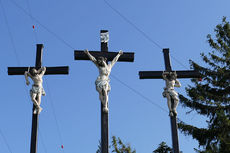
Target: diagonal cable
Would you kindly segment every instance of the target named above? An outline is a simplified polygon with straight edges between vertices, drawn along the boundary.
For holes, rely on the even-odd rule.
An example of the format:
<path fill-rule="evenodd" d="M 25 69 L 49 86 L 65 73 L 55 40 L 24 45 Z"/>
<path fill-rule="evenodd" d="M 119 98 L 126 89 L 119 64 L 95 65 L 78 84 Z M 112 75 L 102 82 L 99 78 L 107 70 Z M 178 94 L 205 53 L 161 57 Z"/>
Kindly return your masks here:
<path fill-rule="evenodd" d="M 108 6 L 122 18 L 135 29 L 140 33 L 149 41 L 153 43 L 153 44 L 161 49 L 163 49 L 163 47 L 162 47 L 155 41 L 142 30 L 131 21 L 116 9 L 106 0 L 103 0 L 107 5 Z M 178 60 L 172 56 L 173 59 L 178 63 L 188 70 L 188 68 Z"/>
<path fill-rule="evenodd" d="M 110 74 L 112 78 L 113 78 L 126 87 L 132 91 L 136 94 L 143 98 L 144 99 L 149 103 L 159 108 L 164 111 L 164 112 L 168 114 L 169 112 L 165 109 L 156 103 L 152 101 L 152 100 L 145 96 L 140 92 L 136 90 L 130 86 L 119 79 L 115 76 L 111 74 Z M 177 117 L 178 121 L 183 121 L 178 117 Z"/>
<path fill-rule="evenodd" d="M 23 13 L 29 16 L 35 21 L 48 32 L 58 39 L 60 41 L 63 43 L 67 46 L 74 50 L 74 46 L 73 48 L 68 42 L 63 39 L 58 35 L 56 33 L 52 31 L 43 24 L 37 19 L 28 13 L 26 10 L 13 0 L 10 0 L 11 4 L 12 3 L 18 8 L 23 11 Z"/>
<path fill-rule="evenodd" d="M 17 53 L 14 41 L 11 31 L 8 21 L 7 17 L 6 16 L 4 5 L 3 6 L 2 0 L 0 0 L 0 4 L 2 9 L 3 14 L 5 23 L 7 27 L 7 29 L 10 39 L 13 49 L 14 53 L 16 57 L 17 64 L 20 65 L 20 62 L 19 57 Z"/>
<path fill-rule="evenodd" d="M 61 133 L 60 127 L 58 122 L 56 112 L 54 106 L 52 97 L 51 97 L 51 94 L 48 83 L 45 79 L 46 86 L 49 93 L 48 95 L 50 95 L 50 96 L 47 97 L 49 97 L 52 110 L 56 125 L 58 133 L 58 135 L 62 145 L 63 145 L 63 139 Z M 64 153 L 66 152 L 64 151 L 66 150 L 62 149 Z"/>
<path fill-rule="evenodd" d="M 169 113 L 168 112 L 168 111 L 156 103 L 151 100 L 147 97 L 145 96 L 140 92 L 131 87 L 127 84 L 122 81 L 115 76 L 111 74 L 110 74 L 112 78 L 113 78 L 126 87 L 141 97 L 151 104 L 159 108 L 165 112 Z"/>
<path fill-rule="evenodd" d="M 30 16 L 30 19 L 31 19 L 32 23 L 34 22 L 34 19 L 31 17 L 32 15 L 31 7 L 30 6 L 29 0 L 26 0 L 27 6 L 28 7 L 28 10 L 29 12 L 28 12 L 30 15 L 29 16 Z M 35 38 L 36 45 L 38 41 L 37 34 L 34 27 L 33 27 L 34 38 Z M 34 25 L 33 25 L 34 26 Z"/>
<path fill-rule="evenodd" d="M 157 42 L 152 39 L 142 30 L 138 27 L 130 20 L 121 13 L 116 9 L 108 2 L 105 0 L 103 0 L 107 5 L 108 6 L 116 13 L 128 23 L 140 33 L 148 40 L 158 47 L 158 48 L 163 49 Z"/>
<path fill-rule="evenodd" d="M 10 146 L 7 141 L 2 131 L 1 130 L 0 128 L 0 135 L 1 135 L 3 139 L 5 144 L 6 144 L 7 148 L 10 153 L 13 153 L 10 147 Z"/>
<path fill-rule="evenodd" d="M 44 152 L 47 153 L 47 149 L 45 144 L 44 141 L 43 136 L 39 127 L 38 128 L 38 129 L 40 137 L 42 143 L 43 149 L 44 147 Z"/>
<path fill-rule="evenodd" d="M 174 60 L 182 66 L 187 70 L 190 70 L 186 67 L 188 66 L 186 66 L 181 62 L 177 59 L 171 55 L 172 59 Z"/>

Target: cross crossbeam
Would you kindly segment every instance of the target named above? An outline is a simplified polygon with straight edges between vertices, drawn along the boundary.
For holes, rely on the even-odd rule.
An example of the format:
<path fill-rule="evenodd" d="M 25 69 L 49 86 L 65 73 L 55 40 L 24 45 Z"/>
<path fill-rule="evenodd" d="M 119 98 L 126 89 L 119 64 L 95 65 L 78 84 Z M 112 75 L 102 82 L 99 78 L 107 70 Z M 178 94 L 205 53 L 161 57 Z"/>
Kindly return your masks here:
<path fill-rule="evenodd" d="M 30 73 L 32 69 L 35 68 L 38 70 L 42 65 L 42 60 L 43 48 L 44 48 L 43 44 L 37 44 L 37 48 L 36 57 L 35 67 L 8 67 L 8 75 L 24 75 L 25 71 L 28 71 L 30 68 Z M 59 67 L 46 67 L 46 70 L 45 75 L 64 74 L 68 74 L 69 70 L 69 67 L 67 66 L 61 66 Z"/>
<path fill-rule="evenodd" d="M 171 67 L 171 65 L 169 53 L 169 49 L 163 49 L 164 57 L 165 67 L 165 71 L 139 71 L 139 78 L 142 79 L 163 79 L 163 77 L 162 76 L 163 72 L 174 72 Z M 196 71 L 192 70 L 178 70 L 180 71 L 176 71 L 177 77 L 178 78 L 200 78 L 200 73 Z"/>
<path fill-rule="evenodd" d="M 110 52 L 94 51 L 89 51 L 91 55 L 95 57 L 95 58 L 102 57 L 106 57 L 107 59 L 107 61 L 112 61 L 114 58 L 118 53 L 119 52 Z M 118 61 L 123 62 L 133 62 L 134 60 L 134 53 L 130 53 L 124 52 L 123 55 L 120 56 L 118 60 Z M 83 50 L 76 50 L 74 56 L 75 54 L 75 60 L 90 60 L 88 56 L 85 54 Z"/>
<path fill-rule="evenodd" d="M 44 75 L 49 75 L 64 74 L 68 74 L 69 67 L 67 66 L 62 66 L 60 67 L 46 67 L 46 71 Z M 8 75 L 24 75 L 25 71 L 28 71 L 30 68 L 30 72 L 29 70 L 30 73 L 32 69 L 37 67 L 8 67 Z"/>
<path fill-rule="evenodd" d="M 163 79 L 162 75 L 164 71 L 139 71 L 139 78 L 142 79 Z M 193 70 L 180 70 L 178 71 L 170 71 L 172 72 L 176 72 L 177 76 L 177 78 L 191 78 L 192 75 L 195 78 L 199 78 L 200 76 L 201 75 L 197 72 Z"/>

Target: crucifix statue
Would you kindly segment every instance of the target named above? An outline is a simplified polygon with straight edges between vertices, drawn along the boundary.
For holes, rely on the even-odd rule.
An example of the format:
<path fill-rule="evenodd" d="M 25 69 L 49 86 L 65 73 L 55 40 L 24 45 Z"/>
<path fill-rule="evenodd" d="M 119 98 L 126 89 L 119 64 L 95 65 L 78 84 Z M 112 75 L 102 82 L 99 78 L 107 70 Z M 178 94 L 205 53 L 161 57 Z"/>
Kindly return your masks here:
<path fill-rule="evenodd" d="M 42 79 L 44 75 L 64 74 L 68 74 L 69 72 L 69 68 L 68 66 L 54 67 L 42 67 L 43 44 L 37 44 L 37 49 L 35 67 L 8 67 L 8 75 L 24 75 L 26 80 L 26 84 L 29 85 L 30 83 L 28 79 L 29 76 L 32 79 L 33 83 L 32 88 L 30 91 L 31 101 L 32 99 L 33 105 L 32 125 L 31 138 L 31 140 L 30 153 L 37 153 L 37 141 L 38 127 L 38 123 L 39 115 L 42 109 L 40 106 L 41 102 L 41 96 L 46 94 L 45 93 L 45 92 L 42 85 L 43 79 Z"/>
<path fill-rule="evenodd" d="M 74 53 L 75 57 L 75 60 L 90 60 L 98 67 L 99 71 L 99 75 L 95 81 L 96 89 L 99 93 L 99 98 L 101 102 L 101 147 L 102 153 L 109 153 L 109 145 L 108 138 L 109 140 L 108 131 L 108 101 L 108 94 L 111 88 L 110 89 L 109 80 L 110 82 L 109 76 L 111 72 L 111 70 L 114 64 L 118 61 L 129 62 L 133 62 L 134 60 L 134 53 L 122 52 L 123 51 L 115 52 L 109 52 L 108 49 L 109 34 L 107 30 L 101 30 L 100 36 L 101 40 L 101 51 L 76 50 Z M 112 61 L 109 64 L 108 61 Z"/>
<path fill-rule="evenodd" d="M 163 94 L 162 92 L 163 97 L 167 98 L 167 102 L 170 114 L 169 112 L 170 117 L 171 116 L 177 115 L 177 113 L 176 109 L 179 102 L 179 99 L 178 94 L 175 90 L 174 87 L 181 87 L 181 85 L 178 79 L 177 80 L 177 75 L 175 71 L 173 72 L 163 72 L 162 75 L 163 78 L 166 82 L 166 87 L 164 89 Z M 172 99 L 174 102 L 174 104 L 172 104 Z"/>
<path fill-rule="evenodd" d="M 43 77 L 46 71 L 46 67 L 42 67 L 37 70 L 34 68 L 33 68 L 30 73 L 30 68 L 24 73 L 26 81 L 26 85 L 29 85 L 30 83 L 28 79 L 29 76 L 33 81 L 35 83 L 32 85 L 32 89 L 30 91 L 30 96 L 32 101 L 36 108 L 35 108 L 33 113 L 35 114 L 37 113 L 39 114 L 41 112 L 42 108 L 40 107 L 41 101 L 41 97 L 42 95 L 45 96 L 45 92 L 43 88 L 43 84 L 42 86 L 43 81 L 42 77 Z"/>
<path fill-rule="evenodd" d="M 177 126 L 177 113 L 176 108 L 179 102 L 178 94 L 175 90 L 174 87 L 180 87 L 181 85 L 178 79 L 176 78 L 200 78 L 200 74 L 197 72 L 193 70 L 172 71 L 169 53 L 169 49 L 163 49 L 164 58 L 165 66 L 165 71 L 140 71 L 139 74 L 140 79 L 164 79 L 166 82 L 166 87 L 165 87 L 163 92 L 163 96 L 167 98 L 167 102 L 169 110 L 169 114 L 170 118 L 172 135 L 173 149 L 173 153 L 179 153 L 179 144 Z"/>
<path fill-rule="evenodd" d="M 96 65 L 99 71 L 99 75 L 95 81 L 96 89 L 97 90 L 99 94 L 99 98 L 103 106 L 103 110 L 104 112 L 108 112 L 108 94 L 111 89 L 110 84 L 109 85 L 110 80 L 109 76 L 111 72 L 111 70 L 114 65 L 118 60 L 119 58 L 123 53 L 124 52 L 120 51 L 119 52 L 115 58 L 110 62 L 112 63 L 107 64 L 107 60 L 106 58 L 101 56 L 96 59 L 95 57 L 90 54 L 88 50 L 85 50 L 85 52 L 88 56 L 91 61 Z"/>

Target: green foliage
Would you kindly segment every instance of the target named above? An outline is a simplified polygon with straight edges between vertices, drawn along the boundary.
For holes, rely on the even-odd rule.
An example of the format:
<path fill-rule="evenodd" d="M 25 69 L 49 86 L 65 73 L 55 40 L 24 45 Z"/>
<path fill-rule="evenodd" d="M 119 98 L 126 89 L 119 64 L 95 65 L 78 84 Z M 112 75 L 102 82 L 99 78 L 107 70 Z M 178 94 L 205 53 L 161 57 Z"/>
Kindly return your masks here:
<path fill-rule="evenodd" d="M 136 153 L 136 152 L 134 149 L 132 152 L 131 146 L 129 144 L 127 145 L 124 144 L 119 137 L 117 139 L 114 135 L 112 138 L 112 145 L 113 149 L 112 152 L 119 153 Z"/>
<path fill-rule="evenodd" d="M 230 153 L 230 26 L 229 22 L 227 22 L 225 17 L 224 17 L 221 24 L 218 24 L 214 30 L 215 34 L 215 39 L 209 34 L 207 37 L 211 50 L 208 54 L 201 53 L 201 57 L 205 64 L 205 67 L 199 65 L 193 61 L 191 61 L 191 67 L 196 70 L 200 72 L 202 76 L 202 80 L 201 82 L 196 79 L 192 79 L 193 86 L 189 86 L 185 89 L 189 98 L 188 98 L 180 94 L 180 100 L 183 107 L 189 107 L 193 111 L 195 111 L 199 114 L 207 117 L 207 128 L 201 128 L 191 125 L 185 124 L 184 122 L 180 122 L 178 126 L 181 131 L 186 135 L 190 135 L 199 142 L 199 146 L 202 150 L 194 149 L 198 152 L 203 153 Z"/>
<path fill-rule="evenodd" d="M 108 147 L 111 149 L 112 147 L 112 152 L 117 153 L 136 153 L 135 149 L 133 150 L 129 144 L 127 145 L 125 145 L 119 137 L 117 139 L 114 135 L 112 138 L 112 146 Z M 101 143 L 99 140 L 98 151 L 97 149 L 96 153 L 101 153 Z"/>
<path fill-rule="evenodd" d="M 172 148 L 171 148 L 168 146 L 167 146 L 166 142 L 161 142 L 156 150 L 153 151 L 153 153 L 172 153 Z"/>
<path fill-rule="evenodd" d="M 98 150 L 97 149 L 96 153 L 101 153 L 102 152 L 101 147 L 101 141 L 99 141 Z"/>

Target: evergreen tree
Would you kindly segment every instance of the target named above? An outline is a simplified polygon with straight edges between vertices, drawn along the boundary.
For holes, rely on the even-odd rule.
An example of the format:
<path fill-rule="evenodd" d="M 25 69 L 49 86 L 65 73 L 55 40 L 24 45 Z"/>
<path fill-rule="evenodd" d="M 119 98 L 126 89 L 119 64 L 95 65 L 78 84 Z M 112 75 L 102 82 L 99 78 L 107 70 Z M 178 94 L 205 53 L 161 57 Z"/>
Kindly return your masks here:
<path fill-rule="evenodd" d="M 129 144 L 127 145 L 124 144 L 119 137 L 117 139 L 114 135 L 112 138 L 112 145 L 113 149 L 112 152 L 119 153 L 136 153 L 136 152 L 134 149 L 132 152 L 131 146 Z"/>
<path fill-rule="evenodd" d="M 161 142 L 156 150 L 153 151 L 153 153 L 172 153 L 172 148 L 171 148 L 168 146 L 167 146 L 166 142 Z"/>
<path fill-rule="evenodd" d="M 99 141 L 98 148 L 96 152 L 97 153 L 101 153 L 102 152 L 101 148 L 102 150 L 101 145 L 101 141 Z"/>
<path fill-rule="evenodd" d="M 132 149 L 130 145 L 128 144 L 129 145 L 125 145 L 119 137 L 117 139 L 114 135 L 112 138 L 112 146 L 109 146 L 110 150 L 112 147 L 112 152 L 117 153 L 136 153 L 136 151 Z M 99 140 L 98 151 L 97 149 L 96 153 L 101 153 L 101 143 Z"/>
<path fill-rule="evenodd" d="M 221 24 L 218 24 L 214 30 L 215 34 L 214 38 L 209 34 L 207 37 L 211 50 L 208 54 L 201 53 L 201 57 L 205 64 L 205 66 L 199 65 L 193 61 L 191 61 L 191 67 L 195 70 L 200 71 L 202 78 L 202 82 L 196 79 L 192 79 L 193 86 L 188 86 L 186 89 L 187 97 L 180 95 L 180 101 L 183 107 L 189 107 L 193 111 L 195 111 L 199 114 L 207 117 L 207 128 L 202 128 L 191 125 L 186 124 L 181 121 L 178 125 L 179 129 L 186 135 L 190 135 L 199 142 L 199 149 L 194 149 L 198 152 L 203 153 L 230 153 L 230 26 L 229 22 L 227 22 L 225 17 L 224 17 Z"/>

